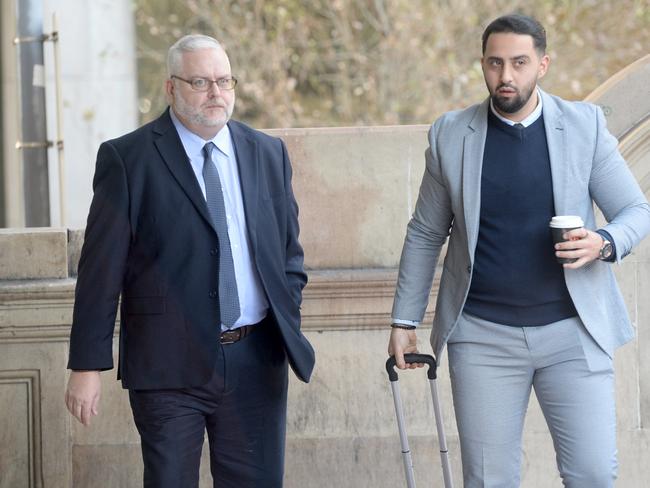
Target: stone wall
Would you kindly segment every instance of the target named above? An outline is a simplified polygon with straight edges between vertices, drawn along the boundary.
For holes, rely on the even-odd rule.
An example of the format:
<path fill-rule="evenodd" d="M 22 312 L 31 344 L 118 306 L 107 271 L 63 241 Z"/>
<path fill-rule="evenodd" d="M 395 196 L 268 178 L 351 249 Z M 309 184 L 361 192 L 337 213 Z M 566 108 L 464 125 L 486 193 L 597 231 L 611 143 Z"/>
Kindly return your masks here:
<path fill-rule="evenodd" d="M 310 385 L 290 380 L 286 481 L 287 488 L 350 486 L 374 488 L 404 486 L 402 464 L 389 385 L 384 370 L 390 309 L 399 254 L 406 224 L 413 207 L 422 172 L 427 126 L 269 131 L 285 139 L 295 167 L 294 184 L 301 207 L 302 236 L 311 280 L 305 291 L 303 327 L 317 352 L 317 366 Z M 115 371 L 103 373 L 101 413 L 90 428 L 83 428 L 66 413 L 63 398 L 76 266 L 83 231 L 60 229 L 0 230 L 0 412 L 0 488 L 43 487 L 117 488 L 141 486 L 141 465 L 137 433 L 133 427 L 127 396 L 115 380 Z M 650 244 L 647 240 L 615 270 L 637 331 L 637 339 L 619 350 L 616 356 L 620 475 L 619 488 L 643 487 L 650 478 L 650 359 L 644 353 L 650 346 Z M 650 100 L 637 94 L 645 93 L 650 75 L 650 55 L 613 78 L 589 98 L 605 107 L 612 132 L 619 137 L 622 151 L 647 196 L 650 192 Z M 423 371 L 401 374 L 401 383 L 419 484 L 442 486 L 430 399 Z M 559 487 L 552 446 L 541 412 L 533 397 L 526 424 L 522 486 L 538 488 Z M 440 371 L 441 396 L 455 478 L 460 479 L 460 460 L 445 360 Z M 430 351 L 426 326 L 419 331 L 423 352 Z M 202 466 L 202 486 L 209 486 L 209 467 L 205 456 Z M 434 282 L 432 303 L 438 289 Z"/>

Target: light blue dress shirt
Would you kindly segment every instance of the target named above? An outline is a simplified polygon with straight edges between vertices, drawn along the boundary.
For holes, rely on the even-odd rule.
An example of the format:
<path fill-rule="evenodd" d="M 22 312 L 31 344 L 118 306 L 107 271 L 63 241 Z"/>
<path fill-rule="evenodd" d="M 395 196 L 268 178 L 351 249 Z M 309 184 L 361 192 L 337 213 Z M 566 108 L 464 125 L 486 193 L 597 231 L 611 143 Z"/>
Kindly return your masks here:
<path fill-rule="evenodd" d="M 260 322 L 267 314 L 269 305 L 263 289 L 259 275 L 251 258 L 252 253 L 248 236 L 237 160 L 231 135 L 227 124 L 216 135 L 212 140 L 218 150 L 212 152 L 212 159 L 218 171 L 222 187 L 230 242 L 236 276 L 241 315 L 231 329 Z M 208 142 L 185 127 L 170 107 L 170 115 L 181 141 L 204 197 L 206 196 L 202 171 L 204 162 L 203 148 Z M 229 329 L 222 324 L 222 330 Z"/>

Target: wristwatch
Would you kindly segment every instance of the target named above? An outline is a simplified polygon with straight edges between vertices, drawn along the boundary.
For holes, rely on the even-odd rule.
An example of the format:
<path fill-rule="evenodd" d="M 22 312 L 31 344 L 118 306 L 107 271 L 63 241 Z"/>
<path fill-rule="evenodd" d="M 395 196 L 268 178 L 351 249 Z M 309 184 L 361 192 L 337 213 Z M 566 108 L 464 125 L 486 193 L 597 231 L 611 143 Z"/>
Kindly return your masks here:
<path fill-rule="evenodd" d="M 612 243 L 603 237 L 603 243 L 599 251 L 598 259 L 601 260 L 605 260 L 609 259 L 612 255 L 613 250 Z"/>

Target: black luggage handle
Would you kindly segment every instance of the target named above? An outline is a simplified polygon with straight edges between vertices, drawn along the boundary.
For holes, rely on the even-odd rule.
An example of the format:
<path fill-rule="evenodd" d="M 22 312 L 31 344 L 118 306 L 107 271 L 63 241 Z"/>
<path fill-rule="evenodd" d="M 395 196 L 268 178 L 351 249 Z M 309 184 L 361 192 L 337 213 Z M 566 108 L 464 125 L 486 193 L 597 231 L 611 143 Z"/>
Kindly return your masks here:
<path fill-rule="evenodd" d="M 437 364 L 435 359 L 432 355 L 409 353 L 404 355 L 405 362 L 408 364 L 415 363 L 424 363 L 428 365 L 427 375 L 429 380 L 433 380 L 437 378 L 436 373 Z M 396 362 L 395 357 L 391 355 L 386 362 L 386 368 L 390 381 L 393 382 L 398 380 L 398 375 L 395 370 Z"/>

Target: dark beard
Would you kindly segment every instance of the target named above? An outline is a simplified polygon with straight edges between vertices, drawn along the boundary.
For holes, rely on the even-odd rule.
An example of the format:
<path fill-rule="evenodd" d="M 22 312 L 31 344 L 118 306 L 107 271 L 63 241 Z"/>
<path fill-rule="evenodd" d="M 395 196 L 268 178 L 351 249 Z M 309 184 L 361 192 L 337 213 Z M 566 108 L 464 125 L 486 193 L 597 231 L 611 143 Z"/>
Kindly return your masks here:
<path fill-rule="evenodd" d="M 529 100 L 534 90 L 534 85 L 523 97 L 520 91 L 516 96 L 509 99 L 497 96 L 496 92 L 491 97 L 491 98 L 496 109 L 501 112 L 510 114 L 518 112 Z M 497 90 L 502 87 L 501 86 L 497 88 Z"/>

